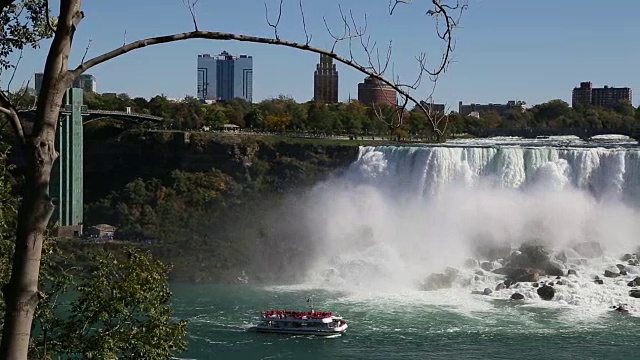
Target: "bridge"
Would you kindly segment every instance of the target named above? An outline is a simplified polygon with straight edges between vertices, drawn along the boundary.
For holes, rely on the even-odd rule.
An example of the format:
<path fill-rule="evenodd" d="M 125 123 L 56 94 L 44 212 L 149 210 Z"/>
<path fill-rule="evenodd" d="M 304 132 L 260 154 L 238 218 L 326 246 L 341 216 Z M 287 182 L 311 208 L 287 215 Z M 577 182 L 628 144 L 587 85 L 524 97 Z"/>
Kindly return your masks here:
<path fill-rule="evenodd" d="M 161 123 L 164 119 L 163 117 L 139 113 L 133 113 L 129 107 L 126 111 L 96 110 L 90 109 L 85 105 L 80 105 L 80 115 L 82 118 L 84 124 L 97 120 L 107 118 L 112 118 L 132 121 L 140 124 L 145 123 L 152 123 L 157 124 Z M 27 109 L 23 109 L 17 111 L 25 120 L 33 121 L 35 117 L 35 108 L 31 108 Z M 67 116 L 71 115 L 73 111 L 73 107 L 71 104 L 67 104 L 60 109 L 60 116 Z"/>
<path fill-rule="evenodd" d="M 60 109 L 59 124 L 56 134 L 56 146 L 59 156 L 52 170 L 50 188 L 50 194 L 56 206 L 51 222 L 58 224 L 58 237 L 75 237 L 82 234 L 83 215 L 83 190 L 84 182 L 83 178 L 84 146 L 83 125 L 89 122 L 106 118 L 111 118 L 130 121 L 140 124 L 158 124 L 165 120 L 161 117 L 148 114 L 133 113 L 129 107 L 125 111 L 93 110 L 83 104 L 84 96 L 83 90 L 78 88 L 68 88 L 65 93 L 64 104 Z M 18 109 L 18 113 L 26 122 L 34 122 L 36 114 L 35 108 Z"/>

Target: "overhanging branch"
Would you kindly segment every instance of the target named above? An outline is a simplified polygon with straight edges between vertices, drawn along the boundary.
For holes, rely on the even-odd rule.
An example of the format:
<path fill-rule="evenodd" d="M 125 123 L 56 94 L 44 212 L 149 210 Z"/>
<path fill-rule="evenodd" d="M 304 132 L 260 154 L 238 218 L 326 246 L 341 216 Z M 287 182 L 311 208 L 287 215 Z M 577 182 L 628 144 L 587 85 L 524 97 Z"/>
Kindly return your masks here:
<path fill-rule="evenodd" d="M 12 104 L 10 100 L 4 92 L 0 91 L 0 112 L 4 114 L 8 117 L 15 134 L 20 144 L 22 145 L 26 144 L 26 140 L 24 135 L 24 131 L 15 107 Z"/>
<path fill-rule="evenodd" d="M 350 59 L 341 56 L 332 51 L 326 50 L 311 46 L 308 44 L 289 41 L 277 38 L 269 38 L 224 32 L 204 31 L 193 31 L 162 36 L 148 38 L 132 42 L 95 57 L 84 62 L 74 69 L 70 71 L 73 79 L 74 79 L 89 69 L 95 66 L 134 50 L 143 48 L 148 46 L 191 39 L 202 39 L 235 41 L 276 45 L 283 46 L 325 55 L 331 57 L 337 61 L 379 80 L 395 89 L 401 95 L 408 98 L 412 103 L 419 104 L 419 102 L 406 90 L 392 81 L 388 80 L 372 69 L 363 66 Z"/>

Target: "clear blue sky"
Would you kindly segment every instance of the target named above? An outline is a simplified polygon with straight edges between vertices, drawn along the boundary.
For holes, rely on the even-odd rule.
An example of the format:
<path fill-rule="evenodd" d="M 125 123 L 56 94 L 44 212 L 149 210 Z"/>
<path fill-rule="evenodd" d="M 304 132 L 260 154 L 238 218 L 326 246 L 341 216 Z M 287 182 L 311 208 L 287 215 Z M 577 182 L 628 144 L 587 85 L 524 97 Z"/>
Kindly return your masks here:
<path fill-rule="evenodd" d="M 556 97 L 570 102 L 571 89 L 581 81 L 590 80 L 596 85 L 628 86 L 637 91 L 635 105 L 640 101 L 640 77 L 638 73 L 640 22 L 640 0 L 613 0 L 609 2 L 584 0 L 469 0 L 469 8 L 462 18 L 462 28 L 458 30 L 455 62 L 441 79 L 435 97 L 436 102 L 445 102 L 456 108 L 458 102 L 504 102 L 510 99 L 519 99 L 533 105 Z M 125 92 L 131 95 L 148 97 L 161 93 L 171 97 L 196 94 L 196 59 L 198 53 L 218 53 L 224 50 L 237 54 L 248 54 L 254 56 L 254 97 L 256 101 L 282 94 L 290 95 L 302 102 L 313 97 L 313 73 L 318 55 L 275 46 L 223 41 L 189 40 L 182 42 L 148 47 L 120 57 L 90 70 L 97 78 L 99 92 Z M 392 38 L 394 42 L 393 59 L 397 75 L 410 81 L 415 75 L 415 55 L 426 50 L 436 62 L 442 45 L 434 40 L 433 23 L 424 13 L 427 0 L 414 0 L 414 4 L 400 7 L 394 17 L 388 17 L 388 0 L 304 0 L 308 27 L 316 46 L 329 47 L 332 42 L 323 25 L 322 15 L 339 30 L 338 3 L 361 19 L 365 11 L 369 16 L 369 33 L 382 45 Z M 144 37 L 192 30 L 191 19 L 181 0 L 111 0 L 84 2 L 85 17 L 76 36 L 71 65 L 77 65 L 90 39 L 89 58 L 123 44 L 125 29 L 126 40 L 131 41 Z M 263 1 L 255 0 L 199 0 L 197 14 L 200 29 L 268 36 L 273 32 L 265 22 Z M 281 37 L 304 42 L 297 0 L 284 0 L 284 12 L 281 22 Z M 48 42 L 41 49 L 25 52 L 15 83 L 28 79 L 34 72 L 42 70 Z M 362 74 L 340 64 L 340 98 L 355 97 Z M 429 86 L 423 86 L 417 94 L 420 98 L 429 92 Z M 272 11 L 276 11 L 278 0 L 268 0 Z"/>

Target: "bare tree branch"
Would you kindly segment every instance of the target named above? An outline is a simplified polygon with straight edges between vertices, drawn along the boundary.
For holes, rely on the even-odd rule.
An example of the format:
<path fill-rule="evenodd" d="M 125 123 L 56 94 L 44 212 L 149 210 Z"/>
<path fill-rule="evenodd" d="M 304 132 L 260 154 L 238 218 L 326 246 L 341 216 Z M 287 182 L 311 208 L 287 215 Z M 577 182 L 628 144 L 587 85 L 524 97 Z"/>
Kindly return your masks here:
<path fill-rule="evenodd" d="M 10 90 L 11 83 L 12 83 L 14 79 L 21 60 L 22 60 L 23 56 L 23 49 L 21 49 L 17 60 L 15 66 L 13 66 L 13 69 L 12 74 L 7 84 L 6 91 L 7 92 L 11 91 Z"/>
<path fill-rule="evenodd" d="M 452 33 L 458 22 L 458 18 L 453 17 L 449 12 L 458 10 L 462 12 L 468 6 L 457 0 L 455 5 L 444 4 L 442 0 L 431 0 L 434 7 L 426 12 L 429 16 L 436 17 L 438 38 L 445 42 L 445 47 L 439 65 L 433 69 L 428 69 L 425 52 L 420 54 L 415 58 L 418 63 L 419 73 L 413 83 L 402 83 L 397 79 L 388 80 L 383 75 L 391 64 L 392 50 L 392 41 L 388 45 L 386 53 L 383 57 L 376 43 L 366 33 L 368 22 L 366 13 L 363 26 L 359 26 L 351 10 L 348 17 L 339 5 L 339 10 L 344 29 L 342 34 L 337 34 L 331 30 L 325 18 L 323 18 L 327 31 L 334 40 L 331 50 L 324 50 L 310 45 L 311 38 L 306 29 L 306 22 L 301 0 L 299 2 L 300 11 L 303 18 L 303 29 L 305 33 L 305 43 L 300 43 L 281 39 L 278 32 L 282 14 L 283 0 L 280 0 L 277 17 L 274 23 L 269 18 L 268 6 L 265 2 L 265 15 L 268 25 L 274 29 L 274 38 L 269 38 L 224 32 L 202 31 L 198 30 L 194 31 L 163 36 L 153 37 L 129 43 L 106 53 L 83 62 L 80 66 L 70 72 L 71 78 L 75 78 L 88 69 L 94 66 L 133 50 L 152 45 L 190 39 L 232 40 L 236 41 L 280 45 L 327 55 L 334 59 L 378 80 L 396 90 L 399 96 L 403 97 L 402 106 L 397 109 L 400 116 L 396 126 L 402 125 L 402 115 L 409 101 L 414 103 L 424 111 L 432 122 L 435 131 L 439 132 L 437 126 L 439 122 L 410 92 L 420 86 L 424 73 L 428 74 L 435 84 L 439 75 L 447 69 L 455 44 Z M 353 55 L 352 40 L 358 39 L 361 47 L 366 55 L 366 60 L 364 64 L 357 61 Z M 349 41 L 349 57 L 337 55 L 335 51 L 337 44 L 344 41 Z M 390 13 L 400 4 L 408 4 L 412 0 L 390 0 Z M 192 10 L 195 3 L 187 2 L 193 0 L 183 0 Z M 445 26 L 441 28 L 438 18 L 443 18 Z"/>
<path fill-rule="evenodd" d="M 0 91 L 0 112 L 7 116 L 17 138 L 19 143 L 22 145 L 26 145 L 26 140 L 24 135 L 24 131 L 17 112 L 15 108 L 6 94 L 2 91 Z"/>
<path fill-rule="evenodd" d="M 90 46 L 92 41 L 90 38 L 85 49 L 85 51 L 81 60 L 80 63 L 82 63 L 84 62 L 90 48 Z"/>
<path fill-rule="evenodd" d="M 280 0 L 278 14 L 277 19 L 275 23 L 272 23 L 269 19 L 269 15 L 268 6 L 266 2 L 264 3 L 265 11 L 265 17 L 268 24 L 268 25 L 274 29 L 274 35 L 275 39 L 280 39 L 278 33 L 278 27 L 281 19 L 282 13 L 283 0 Z"/>
<path fill-rule="evenodd" d="M 55 28 L 50 18 L 50 13 L 49 0 L 45 0 L 45 8 L 46 24 L 50 31 L 53 33 L 55 32 Z"/>
<path fill-rule="evenodd" d="M 411 0 L 390 0 L 389 3 L 389 14 L 392 16 L 396 8 L 399 4 L 407 4 L 411 2 Z"/>
<path fill-rule="evenodd" d="M 306 25 L 305 15 L 303 7 L 302 0 L 299 0 L 299 7 L 301 15 L 302 21 L 303 29 L 305 36 L 305 44 L 308 45 L 310 44 L 312 39 L 312 35 L 308 34 L 307 28 Z"/>
<path fill-rule="evenodd" d="M 184 5 L 189 11 L 193 22 L 195 32 L 199 30 L 198 27 L 196 18 L 195 13 L 195 7 L 197 4 L 199 0 L 182 0 L 182 1 Z"/>

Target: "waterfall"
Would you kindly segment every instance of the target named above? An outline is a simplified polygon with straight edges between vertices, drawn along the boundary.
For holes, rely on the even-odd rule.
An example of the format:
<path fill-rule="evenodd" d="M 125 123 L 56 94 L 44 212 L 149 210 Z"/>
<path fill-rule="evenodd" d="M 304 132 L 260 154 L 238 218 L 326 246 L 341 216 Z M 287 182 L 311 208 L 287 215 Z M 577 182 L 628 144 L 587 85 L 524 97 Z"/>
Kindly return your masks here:
<path fill-rule="evenodd" d="M 378 147 L 361 147 L 357 161 L 351 167 L 348 175 L 352 180 L 370 184 L 388 191 L 400 192 L 410 196 L 428 197 L 440 194 L 451 186 L 461 186 L 471 188 L 484 184 L 497 188 L 526 190 L 530 188 L 563 189 L 574 188 L 588 193 L 598 199 L 617 200 L 633 206 L 640 206 L 640 149 L 525 147 L 516 146 L 506 147 L 462 147 L 442 146 L 422 147 L 400 146 L 382 146 Z"/>
<path fill-rule="evenodd" d="M 489 142 L 481 145 L 476 141 L 458 142 L 435 146 L 361 146 L 358 158 L 341 177 L 318 185 L 308 196 L 305 214 L 311 236 L 320 249 L 312 274 L 334 286 L 398 287 L 410 287 L 430 273 L 461 264 L 480 246 L 487 244 L 516 248 L 524 242 L 536 240 L 556 249 L 563 249 L 583 241 L 596 241 L 613 257 L 635 249 L 637 236 L 640 232 L 639 212 L 640 202 L 640 149 L 637 144 L 573 146 Z"/>

